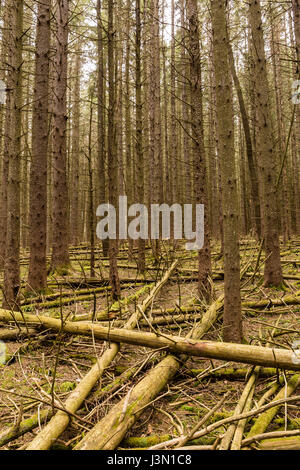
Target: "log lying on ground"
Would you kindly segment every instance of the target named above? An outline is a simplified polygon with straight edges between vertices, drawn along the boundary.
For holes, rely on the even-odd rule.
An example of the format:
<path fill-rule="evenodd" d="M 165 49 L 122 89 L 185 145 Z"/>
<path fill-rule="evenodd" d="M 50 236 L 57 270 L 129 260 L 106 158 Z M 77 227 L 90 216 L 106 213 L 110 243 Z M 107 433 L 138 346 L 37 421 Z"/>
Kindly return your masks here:
<path fill-rule="evenodd" d="M 43 410 L 28 418 L 24 420 L 18 425 L 13 425 L 3 430 L 0 434 L 0 447 L 1 447 L 31 431 L 40 425 L 46 423 L 51 417 L 53 413 L 51 409 Z"/>
<path fill-rule="evenodd" d="M 300 305 L 300 292 L 297 292 L 296 295 L 292 295 L 286 296 L 280 299 L 267 299 L 251 301 L 243 301 L 242 304 L 243 309 L 252 308 L 260 309 L 267 308 L 266 313 L 272 313 L 271 308 L 277 306 L 296 305 Z M 166 309 L 153 309 L 152 315 L 169 315 L 181 313 L 184 314 L 195 312 L 203 311 L 203 306 L 199 305 L 195 299 L 195 304 L 190 306 L 180 307 L 182 308 L 177 307 Z"/>
<path fill-rule="evenodd" d="M 206 426 L 202 430 L 198 431 L 193 435 L 193 439 L 198 439 L 209 434 L 219 428 L 228 424 L 253 417 L 275 406 L 281 405 L 285 403 L 296 403 L 300 402 L 300 395 L 294 397 L 290 397 L 274 402 L 269 403 L 265 405 L 258 409 L 252 410 L 248 412 L 244 412 L 240 415 L 236 416 L 231 416 Z M 182 440 L 182 436 L 160 444 L 155 445 L 149 448 L 149 450 L 155 450 L 167 448 L 178 444 Z"/>
<path fill-rule="evenodd" d="M 244 411 L 250 411 L 250 404 L 252 400 L 256 381 L 259 375 L 260 368 L 256 367 L 249 379 L 244 389 L 237 405 L 234 411 L 234 416 L 239 415 Z M 220 444 L 220 450 L 228 450 L 234 438 L 237 427 L 239 423 L 234 423 L 230 426 L 229 426 Z M 241 423 L 244 425 L 244 422 Z"/>
<path fill-rule="evenodd" d="M 300 304 L 300 296 L 298 291 L 297 294 L 293 296 L 291 295 L 285 296 L 279 299 L 265 299 L 258 301 L 246 301 L 242 302 L 242 307 L 257 308 L 257 309 L 262 308 L 267 308 L 269 309 L 274 306 L 292 305 L 296 305 Z"/>
<path fill-rule="evenodd" d="M 295 437 L 293 438 L 289 437 L 285 437 L 287 438 L 269 439 L 264 441 L 257 444 L 256 447 L 261 450 L 279 450 L 277 451 L 283 450 L 287 451 L 296 450 L 300 450 L 300 437 Z"/>
<path fill-rule="evenodd" d="M 105 315 L 110 316 L 113 314 L 126 313 L 126 309 L 128 305 L 136 301 L 144 294 L 150 291 L 149 296 L 145 299 L 144 304 L 145 311 L 148 307 L 149 303 L 148 299 L 153 299 L 157 292 L 156 289 L 156 284 L 150 284 L 144 286 L 136 292 L 131 295 L 121 299 L 117 301 L 112 305 L 108 308 L 102 311 L 97 313 L 97 320 L 102 319 Z M 162 288 L 165 282 L 163 280 L 158 284 L 160 285 L 159 290 Z M 125 308 L 125 313 L 124 311 Z"/>
<path fill-rule="evenodd" d="M 278 412 L 281 406 L 277 406 L 268 410 L 259 417 L 256 421 L 247 435 L 247 439 L 255 435 L 264 433 L 267 428 L 274 418 Z M 300 375 L 296 373 L 290 380 L 286 386 L 284 386 L 276 396 L 273 401 L 276 401 L 289 396 L 296 390 L 300 383 Z"/>
<path fill-rule="evenodd" d="M 125 448 L 133 449 L 137 448 L 141 449 L 145 449 L 158 444 L 171 440 L 173 436 L 167 435 L 150 435 L 152 436 L 140 437 L 125 437 L 121 443 L 120 447 Z M 211 445 L 215 442 L 215 437 L 205 437 L 201 439 L 192 440 L 187 443 L 190 445 Z"/>
<path fill-rule="evenodd" d="M 120 402 L 116 404 L 102 420 L 85 436 L 83 440 L 76 445 L 75 450 L 109 450 L 114 449 L 120 444 L 126 433 L 139 417 L 144 409 L 151 401 L 155 399 L 180 368 L 181 364 L 188 358 L 184 356 L 177 358 L 169 354 L 141 380 Z M 223 306 L 223 295 L 208 309 L 208 311 L 203 315 L 202 322 L 193 329 L 192 335 L 201 338 L 210 328 L 219 316 Z"/>
<path fill-rule="evenodd" d="M 220 280 L 224 279 L 224 272 L 222 271 L 213 271 L 212 279 L 216 280 Z M 283 278 L 289 280 L 300 280 L 300 276 L 295 274 L 287 274 L 283 273 Z M 255 273 L 253 272 L 248 272 L 244 273 L 245 278 L 246 277 L 263 276 L 264 274 L 263 272 L 259 271 Z M 185 269 L 181 269 L 180 273 L 181 272 L 186 273 L 186 272 L 193 273 L 197 274 L 198 270 L 196 269 L 191 269 L 187 268 Z M 181 276 L 180 279 L 189 280 L 193 280 L 197 281 L 196 276 L 190 275 L 192 276 Z"/>
<path fill-rule="evenodd" d="M 196 377 L 204 373 L 209 379 L 222 380 L 236 380 L 240 379 L 244 380 L 252 372 L 247 368 L 225 368 L 218 370 L 209 372 L 205 369 L 188 369 L 183 371 L 183 372 Z M 278 370 L 274 368 L 260 368 L 260 378 L 271 378 L 277 375 Z"/>
<path fill-rule="evenodd" d="M 24 300 L 19 304 L 22 306 L 32 304 L 44 304 L 50 301 L 55 300 L 61 298 L 70 298 L 73 296 L 79 296 L 90 295 L 94 293 L 97 293 L 109 290 L 109 286 L 102 287 L 91 289 L 80 289 L 72 291 L 73 292 L 68 291 L 58 292 L 50 294 L 34 297 L 29 297 Z"/>
<path fill-rule="evenodd" d="M 117 377 L 110 383 L 101 389 L 96 391 L 90 398 L 89 401 L 90 402 L 101 399 L 106 395 L 115 391 L 119 388 L 125 383 L 138 371 L 138 367 L 134 366 L 124 371 L 121 375 Z"/>
<path fill-rule="evenodd" d="M 277 446 L 281 447 L 283 445 L 285 440 L 289 447 L 291 446 L 291 440 L 293 446 L 296 444 L 299 450 L 300 448 L 300 428 L 296 430 L 284 431 L 275 431 L 268 433 L 264 433 L 252 436 L 252 437 L 244 439 L 242 442 L 242 447 L 246 447 L 254 443 L 257 446 L 258 441 L 265 441 L 261 444 L 263 449 L 265 443 L 267 447 L 272 448 L 276 451 Z M 298 436 L 297 438 L 295 440 L 295 436 Z"/>
<path fill-rule="evenodd" d="M 15 340 L 16 339 L 23 338 L 35 335 L 37 330 L 33 329 L 28 329 L 24 328 L 18 329 L 20 328 L 10 329 L 1 329 L 0 327 L 0 340 L 3 341 Z"/>
<path fill-rule="evenodd" d="M 101 377 L 106 369 L 114 359 L 119 351 L 120 347 L 119 343 L 114 343 L 110 342 L 108 349 L 105 351 L 85 377 L 81 381 L 73 392 L 69 395 L 63 407 L 68 411 L 74 414 L 80 407 L 85 399 L 89 394 L 96 383 Z M 34 438 L 27 448 L 27 450 L 45 450 L 49 449 L 59 436 L 68 426 L 70 419 L 68 414 L 62 411 L 58 411 L 53 417 L 46 427 Z M 135 328 L 142 311 L 146 311 L 149 305 L 165 283 L 167 282 L 174 269 L 175 269 L 179 261 L 175 261 L 160 281 L 155 286 L 151 292 L 138 309 L 132 315 L 125 326 L 127 329 Z"/>
<path fill-rule="evenodd" d="M 202 318 L 202 314 L 183 314 L 181 315 L 172 315 L 166 316 L 156 317 L 151 321 L 151 325 L 154 326 L 165 326 L 163 325 L 170 326 L 168 325 L 176 326 L 176 324 L 180 324 L 188 322 L 193 322 L 198 321 Z M 117 327 L 122 326 L 122 321 L 117 321 L 113 323 L 112 327 Z M 140 326 L 149 326 L 149 324 L 146 320 L 142 320 L 139 322 Z M 106 321 L 101 324 L 104 326 L 108 326 Z"/>
<path fill-rule="evenodd" d="M 91 278 L 67 278 L 65 279 L 59 279 L 56 281 L 48 281 L 48 286 L 62 286 L 76 288 L 94 286 L 105 287 L 105 286 L 109 287 L 109 279 Z M 152 283 L 156 281 L 152 279 L 138 278 L 128 278 L 120 280 L 121 285 L 124 284 L 141 284 Z"/>
<path fill-rule="evenodd" d="M 101 311 L 97 312 L 95 320 L 108 323 L 102 323 L 107 326 L 111 326 L 111 321 L 119 317 L 119 318 L 127 313 L 128 313 L 128 305 L 133 303 L 137 301 L 141 296 L 148 292 L 153 288 L 155 284 L 148 284 L 143 286 L 137 291 L 132 294 L 132 295 L 124 297 L 107 308 Z M 83 314 L 71 315 L 69 320 L 76 321 L 91 320 L 92 314 Z M 114 322 L 116 325 L 123 327 L 124 323 L 122 320 Z M 133 288 L 133 285 L 127 286 Z"/>
<path fill-rule="evenodd" d="M 199 341 L 191 339 L 183 339 L 179 337 L 145 332 L 143 333 L 127 329 L 128 325 L 123 329 L 112 329 L 103 327 L 96 324 L 84 322 L 66 322 L 62 325 L 61 320 L 40 316 L 14 313 L 13 318 L 11 312 L 0 310 L 0 322 L 11 321 L 15 318 L 18 322 L 23 323 L 23 317 L 28 324 L 39 324 L 44 327 L 72 334 L 86 336 L 93 336 L 98 339 L 118 343 L 123 343 L 155 349 L 165 349 L 173 353 L 182 354 L 198 357 L 224 360 L 234 362 L 271 367 L 296 371 L 300 370 L 300 363 L 298 355 L 294 352 L 289 350 L 268 348 L 264 347 L 239 344 L 205 341 Z M 201 327 L 202 322 L 194 331 Z M 210 327 L 211 325 L 210 320 L 207 320 Z M 205 315 L 203 319 L 205 322 Z"/>
<path fill-rule="evenodd" d="M 111 290 L 110 286 L 105 287 L 100 287 L 92 290 L 85 289 L 74 293 L 75 295 L 71 298 L 69 292 L 69 297 L 65 298 L 61 297 L 57 294 L 57 300 L 43 302 L 37 303 L 28 303 L 22 304 L 22 311 L 29 311 L 37 309 L 49 309 L 72 304 L 80 302 L 88 301 L 92 301 L 95 297 L 96 294 L 104 296 Z M 122 284 L 122 289 L 130 288 L 134 287 L 130 283 L 128 284 Z M 144 287 L 142 289 L 151 288 L 151 283 L 149 286 Z M 101 316 L 101 314 L 98 315 Z"/>

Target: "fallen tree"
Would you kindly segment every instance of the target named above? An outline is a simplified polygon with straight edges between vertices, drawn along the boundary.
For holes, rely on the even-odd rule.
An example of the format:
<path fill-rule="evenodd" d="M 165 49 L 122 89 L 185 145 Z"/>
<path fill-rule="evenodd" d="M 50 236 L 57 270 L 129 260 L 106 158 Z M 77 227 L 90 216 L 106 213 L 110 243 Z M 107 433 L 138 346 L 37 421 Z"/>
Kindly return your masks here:
<path fill-rule="evenodd" d="M 69 412 L 74 414 L 78 410 L 97 382 L 101 377 L 106 369 L 111 363 L 118 353 L 121 346 L 117 343 L 110 342 L 108 348 L 97 361 L 95 365 L 90 370 L 87 375 L 83 378 L 76 388 L 69 396 L 64 404 L 64 408 Z M 69 413 L 59 410 L 52 418 L 45 428 L 40 432 L 36 436 L 26 449 L 29 450 L 45 450 L 49 449 L 59 436 L 67 427 L 70 421 Z M 179 262 L 175 261 L 160 281 L 154 287 L 151 292 L 140 306 L 141 310 L 145 311 L 162 287 L 168 280 L 171 274 Z M 140 310 L 137 309 L 128 320 L 125 327 L 129 329 L 135 327 L 141 314 Z M 3 313 L 3 309 L 0 313 L 0 318 Z M 62 327 L 61 322 L 59 322 Z"/>
<path fill-rule="evenodd" d="M 274 407 L 288 403 L 295 403 L 300 402 L 300 396 L 296 396 L 294 397 L 290 397 L 269 403 L 257 409 L 246 412 L 236 416 L 234 415 L 211 424 L 205 427 L 201 430 L 196 432 L 192 437 L 194 439 L 198 439 L 209 434 L 219 428 L 228 424 L 234 423 L 247 418 L 253 417 Z M 182 440 L 182 436 L 153 446 L 147 450 L 157 450 L 172 447 L 176 445 Z"/>
<path fill-rule="evenodd" d="M 205 374 L 209 379 L 222 380 L 237 380 L 241 379 L 243 380 L 248 377 L 251 372 L 248 368 L 230 368 L 226 367 L 226 368 L 214 371 L 208 371 L 208 373 L 206 369 L 190 369 L 184 370 L 184 373 L 187 373 L 187 375 L 191 375 L 196 377 L 201 374 L 205 373 Z M 260 378 L 270 378 L 276 376 L 278 371 L 276 368 L 261 368 L 260 373 Z"/>
<path fill-rule="evenodd" d="M 12 329 L 0 329 L 0 340 L 5 341 L 18 339 L 27 337 L 32 336 L 36 334 L 36 330 L 34 329 L 28 329 L 24 328 L 18 329 L 20 328 L 16 328 Z"/>
<path fill-rule="evenodd" d="M 112 329 L 100 326 L 96 324 L 85 322 L 68 322 L 62 323 L 61 320 L 40 316 L 28 315 L 16 313 L 12 316 L 11 312 L 0 310 L 0 321 L 17 321 L 21 323 L 25 321 L 28 324 L 39 324 L 44 327 L 72 334 L 86 336 L 93 336 L 98 339 L 116 343 L 123 343 L 155 349 L 164 349 L 173 353 L 212 359 L 217 359 L 235 362 L 297 371 L 300 370 L 300 361 L 298 355 L 293 351 L 276 348 L 269 348 L 258 346 L 207 341 L 199 341 L 192 339 L 154 333 L 132 331 L 128 322 L 124 329 Z M 201 330 L 202 323 L 193 331 L 196 332 Z M 199 337 L 199 335 L 194 332 L 193 337 Z M 133 323 L 138 320 L 135 316 Z M 207 320 L 210 326 L 211 322 Z"/>
<path fill-rule="evenodd" d="M 285 296 L 279 299 L 266 299 L 250 301 L 242 301 L 242 308 L 247 311 L 247 308 L 266 309 L 264 313 L 272 313 L 271 308 L 279 306 L 300 305 L 300 293 L 299 291 L 292 295 Z M 170 309 L 153 309 L 152 315 L 169 315 L 176 314 L 180 313 L 185 314 L 202 311 L 203 307 L 201 305 L 197 304 L 197 300 L 195 298 L 195 303 L 191 306 L 168 308 Z"/>
<path fill-rule="evenodd" d="M 128 395 L 115 405 L 103 419 L 85 436 L 83 440 L 76 445 L 75 450 L 111 450 L 116 448 L 123 439 L 126 433 L 139 417 L 144 409 L 156 398 L 166 385 L 175 375 L 187 357 L 185 356 L 176 357 L 172 355 L 168 355 L 155 367 L 130 391 Z M 191 336 L 201 338 L 208 331 L 219 316 L 223 306 L 223 295 L 216 302 L 215 301 L 204 315 L 200 324 L 196 326 L 190 334 Z"/>
<path fill-rule="evenodd" d="M 275 417 L 279 410 L 280 410 L 280 406 L 277 406 L 266 411 L 260 416 L 252 427 L 247 435 L 247 438 L 251 438 L 257 434 L 261 434 L 265 432 L 269 425 Z M 296 390 L 300 383 L 300 375 L 296 373 L 290 380 L 280 391 L 275 397 L 273 401 L 277 401 L 283 398 L 289 397 Z"/>
<path fill-rule="evenodd" d="M 49 420 L 53 414 L 51 409 L 47 409 L 41 411 L 26 419 L 21 421 L 19 424 L 10 426 L 6 429 L 3 429 L 0 434 L 0 447 L 5 445 L 10 442 L 31 431 L 40 425 L 43 424 Z"/>

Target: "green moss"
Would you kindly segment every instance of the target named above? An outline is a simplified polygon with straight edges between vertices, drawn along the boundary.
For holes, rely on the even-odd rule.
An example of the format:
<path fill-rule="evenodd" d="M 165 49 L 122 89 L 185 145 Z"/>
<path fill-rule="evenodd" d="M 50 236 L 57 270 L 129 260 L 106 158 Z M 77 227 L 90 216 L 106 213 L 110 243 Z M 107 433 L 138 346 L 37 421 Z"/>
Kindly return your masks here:
<path fill-rule="evenodd" d="M 66 393 L 71 391 L 75 389 L 76 387 L 76 383 L 67 381 L 60 384 L 59 389 L 61 392 Z"/>

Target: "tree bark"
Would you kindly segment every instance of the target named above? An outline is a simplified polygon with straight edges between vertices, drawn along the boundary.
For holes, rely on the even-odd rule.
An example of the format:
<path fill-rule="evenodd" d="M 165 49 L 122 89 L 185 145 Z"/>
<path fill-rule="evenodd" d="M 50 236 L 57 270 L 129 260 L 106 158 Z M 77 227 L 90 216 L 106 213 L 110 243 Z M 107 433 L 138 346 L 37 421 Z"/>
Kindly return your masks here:
<path fill-rule="evenodd" d="M 276 156 L 272 132 L 271 110 L 268 82 L 261 13 L 260 0 L 251 0 L 249 4 L 249 21 L 251 29 L 253 47 L 255 82 L 255 96 L 257 108 L 257 155 L 262 186 L 261 195 L 261 207 L 263 212 L 264 234 L 264 246 L 266 256 L 264 278 L 264 284 L 266 287 L 275 286 L 281 286 L 283 282 L 280 260 L 280 251 L 278 227 L 278 206 L 276 198 Z"/>
<path fill-rule="evenodd" d="M 223 337 L 225 341 L 241 342 L 243 337 L 242 328 L 240 284 L 239 230 L 239 221 L 237 185 L 235 163 L 234 132 L 232 93 L 230 78 L 230 67 L 228 53 L 228 46 L 225 5 L 225 0 L 211 0 L 212 14 L 213 38 L 214 49 L 213 56 L 215 76 L 217 121 L 219 140 L 219 153 L 221 169 L 224 242 L 224 288 L 225 296 L 223 322 Z"/>
<path fill-rule="evenodd" d="M 115 68 L 115 35 L 116 33 L 114 27 L 114 0 L 108 2 L 108 57 L 108 71 L 109 93 L 108 126 L 108 175 L 109 197 L 109 202 L 117 209 L 118 193 L 118 166 L 116 133 L 115 110 L 115 82 L 114 78 Z M 109 242 L 110 279 L 110 283 L 112 288 L 112 299 L 117 300 L 121 294 L 117 263 L 118 241 L 110 239 Z"/>
<path fill-rule="evenodd" d="M 211 284 L 210 280 L 211 274 L 210 235 L 208 215 L 208 204 L 207 191 L 206 170 L 205 153 L 203 137 L 202 85 L 201 80 L 202 76 L 199 37 L 200 37 L 197 0 L 187 0 L 186 4 L 187 12 L 188 34 L 188 49 L 190 61 L 190 83 L 191 111 L 192 131 L 193 143 L 194 203 L 204 205 L 204 248 L 198 252 L 198 289 L 200 297 L 202 297 L 209 303 L 211 296 Z"/>
<path fill-rule="evenodd" d="M 68 247 L 69 242 L 68 223 L 68 199 L 66 153 L 67 123 L 67 109 L 66 105 L 67 83 L 67 52 L 68 42 L 69 0 L 57 0 L 56 5 L 56 51 L 54 69 L 55 78 L 54 82 L 53 107 L 53 191 L 53 224 L 52 257 L 51 264 L 52 270 L 65 274 L 70 266 Z"/>
<path fill-rule="evenodd" d="M 46 257 L 47 233 L 47 166 L 48 144 L 48 106 L 49 98 L 48 94 L 49 86 L 50 22 L 50 12 L 51 0 L 45 0 L 38 4 L 38 14 L 36 44 L 35 81 L 34 98 L 34 104 L 32 126 L 32 156 L 30 172 L 30 255 L 28 281 L 29 288 L 36 291 L 46 288 L 47 282 L 47 261 Z"/>
<path fill-rule="evenodd" d="M 9 163 L 7 189 L 7 222 L 6 245 L 4 275 L 3 305 L 5 308 L 18 309 L 18 295 L 20 287 L 20 265 L 19 261 L 20 243 L 20 172 L 21 150 L 21 135 L 22 131 L 21 126 L 22 90 L 22 61 L 23 39 L 23 1 L 9 3 L 10 13 L 9 17 L 10 24 L 8 52 L 9 69 L 8 74 L 9 91 L 10 95 L 9 106 L 9 127 L 8 162 Z"/>

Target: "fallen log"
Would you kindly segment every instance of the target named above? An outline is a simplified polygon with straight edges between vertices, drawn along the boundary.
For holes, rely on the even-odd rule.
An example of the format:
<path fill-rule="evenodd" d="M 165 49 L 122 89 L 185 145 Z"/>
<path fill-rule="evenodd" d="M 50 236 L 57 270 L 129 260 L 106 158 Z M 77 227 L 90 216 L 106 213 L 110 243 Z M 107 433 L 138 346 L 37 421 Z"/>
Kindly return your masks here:
<path fill-rule="evenodd" d="M 255 384 L 259 375 L 260 368 L 256 367 L 249 379 L 244 389 L 237 405 L 234 411 L 233 416 L 240 415 L 244 411 L 250 411 L 247 408 L 247 404 L 252 401 Z M 227 450 L 229 449 L 235 434 L 237 427 L 238 423 L 233 423 L 227 430 L 221 441 L 219 449 L 222 450 Z"/>
<path fill-rule="evenodd" d="M 260 416 L 252 427 L 247 435 L 247 438 L 250 438 L 255 435 L 264 433 L 267 428 L 272 421 L 274 419 L 280 408 L 280 406 L 277 406 L 268 410 Z M 276 401 L 289 396 L 296 390 L 300 383 L 300 375 L 296 373 L 290 380 L 286 386 L 284 386 L 276 396 L 273 401 Z"/>
<path fill-rule="evenodd" d="M 249 376 L 249 368 L 225 368 L 219 370 L 208 372 L 204 369 L 188 369 L 183 371 L 183 372 L 196 377 L 201 374 L 205 373 L 209 379 L 222 380 L 235 380 L 244 379 Z M 274 368 L 261 368 L 259 373 L 260 378 L 271 378 L 277 375 L 278 370 Z"/>
<path fill-rule="evenodd" d="M 287 451 L 296 450 L 300 450 L 300 437 L 295 437 L 293 438 L 289 437 L 285 437 L 287 438 L 269 439 L 258 443 L 256 447 L 260 450 L 283 450 Z"/>
<path fill-rule="evenodd" d="M 153 400 L 157 397 L 160 392 L 175 375 L 180 368 L 182 363 L 186 360 L 186 356 L 175 357 L 172 355 L 168 355 L 155 367 L 131 390 L 129 395 L 116 404 L 102 420 L 85 436 L 83 440 L 76 445 L 75 450 L 111 450 L 116 448 L 120 443 L 128 430 L 136 421 L 144 409 Z M 218 317 L 223 305 L 223 295 L 217 301 L 213 303 L 206 313 L 205 313 L 199 326 L 192 331 L 191 335 L 196 335 L 200 338 L 209 330 L 211 326 Z"/>
<path fill-rule="evenodd" d="M 0 434 L 0 447 L 1 447 L 31 431 L 40 425 L 46 423 L 51 417 L 53 413 L 51 409 L 43 410 L 24 420 L 17 426 L 13 425 L 3 430 Z"/>
<path fill-rule="evenodd" d="M 110 342 L 108 349 L 102 355 L 88 373 L 81 381 L 73 392 L 68 397 L 64 405 L 66 410 L 74 414 L 78 410 L 97 382 L 101 377 L 106 369 L 111 363 L 119 352 L 120 348 L 120 344 Z M 60 410 L 53 417 L 46 427 L 39 433 L 35 437 L 32 442 L 28 445 L 27 450 L 45 450 L 49 449 L 59 436 L 68 426 L 70 419 L 68 414 Z M 178 261 L 175 261 L 160 281 L 155 286 L 149 295 L 140 306 L 141 311 L 145 311 L 154 297 L 160 291 L 161 287 L 165 284 L 178 263 Z M 141 314 L 138 308 L 126 323 L 125 327 L 129 329 L 135 327 Z"/>
<path fill-rule="evenodd" d="M 180 337 L 144 332 L 146 333 L 136 332 L 126 328 L 122 329 L 112 329 L 103 327 L 96 324 L 84 322 L 66 322 L 62 324 L 61 320 L 46 317 L 42 316 L 16 313 L 12 316 L 11 312 L 0 310 L 0 321 L 4 322 L 17 321 L 21 324 L 24 320 L 29 324 L 39 324 L 44 327 L 76 335 L 89 336 L 93 336 L 98 339 L 118 343 L 123 343 L 155 349 L 165 349 L 173 353 L 182 354 L 198 357 L 223 360 L 235 362 L 297 371 L 300 370 L 300 361 L 298 355 L 294 352 L 289 350 L 270 348 L 240 344 L 227 343 L 207 341 L 199 341 L 191 339 L 183 339 Z M 211 321 L 204 316 L 202 321 L 207 322 L 207 326 L 211 327 Z M 203 322 L 195 330 L 203 330 Z"/>
<path fill-rule="evenodd" d="M 58 292 L 50 294 L 34 297 L 29 297 L 22 301 L 21 301 L 20 305 L 22 306 L 34 304 L 44 304 L 50 301 L 57 300 L 55 299 L 71 298 L 72 294 L 74 296 L 92 295 L 91 294 L 102 292 L 108 290 L 109 286 L 106 286 L 93 289 L 79 289 L 72 292 L 68 291 Z"/>
<path fill-rule="evenodd" d="M 269 309 L 274 306 L 292 305 L 296 305 L 300 304 L 300 298 L 299 291 L 297 294 L 293 296 L 291 295 L 285 296 L 279 299 L 265 299 L 258 301 L 243 301 L 242 303 L 242 307 L 257 308 L 257 309 L 262 308 L 267 308 Z"/>
<path fill-rule="evenodd" d="M 243 301 L 242 306 L 245 311 L 248 308 L 253 308 L 261 309 L 265 308 L 269 309 L 264 312 L 267 313 L 272 313 L 271 308 L 277 306 L 296 305 L 300 305 L 300 293 L 297 291 L 296 295 L 292 296 L 291 295 L 282 297 L 281 299 L 266 299 L 251 301 Z M 152 315 L 171 315 L 175 313 L 178 314 L 179 313 L 185 314 L 202 311 L 203 307 L 198 304 L 195 299 L 195 304 L 190 306 L 180 307 L 182 308 L 176 307 L 168 309 L 153 309 Z"/>
<path fill-rule="evenodd" d="M 132 303 L 136 301 L 144 294 L 150 290 L 149 296 L 153 299 L 153 295 L 156 295 L 154 290 L 151 291 L 151 289 L 155 289 L 155 284 L 149 284 L 144 286 L 132 295 L 128 296 L 117 301 L 107 309 L 97 313 L 97 320 L 102 319 L 106 314 L 108 317 L 112 314 L 116 314 L 122 312 L 122 309 Z M 145 300 L 147 307 L 145 308 L 149 308 L 148 307 L 147 297 Z M 160 289 L 164 286 L 163 285 L 162 283 Z"/>
<path fill-rule="evenodd" d="M 18 329 L 20 328 L 10 329 L 1 329 L 0 327 L 0 339 L 1 341 L 5 341 L 14 340 L 27 337 L 32 336 L 36 334 L 36 330 L 34 329 L 28 329 L 24 328 Z"/>
<path fill-rule="evenodd" d="M 193 322 L 198 321 L 202 318 L 202 314 L 183 314 L 181 315 L 172 315 L 166 316 L 156 317 L 151 321 L 151 325 L 154 326 L 162 326 L 166 325 L 168 326 L 173 325 L 171 326 L 176 326 L 176 324 L 180 324 L 188 322 L 193 321 Z M 123 326 L 122 325 L 122 321 L 115 321 L 113 325 L 115 327 Z M 140 326 L 149 326 L 149 324 L 144 320 L 139 321 Z M 104 326 L 108 326 L 106 322 L 102 322 L 103 327 Z"/>
<path fill-rule="evenodd" d="M 87 278 L 68 278 L 66 279 L 61 279 L 50 281 L 48 281 L 48 286 L 61 286 L 77 288 L 84 287 L 94 286 L 105 287 L 105 286 L 109 287 L 109 279 Z M 128 278 L 120 280 L 121 285 L 124 284 L 141 284 L 152 283 L 156 281 L 152 279 L 138 278 Z"/>
<path fill-rule="evenodd" d="M 172 435 L 150 435 L 152 436 L 138 437 L 125 437 L 121 443 L 120 447 L 124 448 L 135 449 L 137 448 L 142 449 L 146 449 L 152 446 L 163 443 L 163 442 L 168 441 L 172 439 Z M 189 445 L 200 446 L 204 446 L 211 445 L 215 442 L 215 437 L 206 437 L 201 439 L 192 440 L 188 442 Z"/>
<path fill-rule="evenodd" d="M 298 436 L 300 435 L 300 429 L 295 430 L 285 431 L 274 431 L 274 432 L 258 434 L 247 438 L 242 441 L 242 447 L 246 447 L 254 443 L 256 444 L 260 441 L 264 441 L 264 443 L 272 439 L 272 442 L 268 442 L 267 446 L 272 446 L 275 450 L 277 445 L 281 446 L 284 441 L 282 438 Z M 296 440 L 299 450 L 300 448 L 300 436 L 297 440 L 293 439 L 293 446 Z"/>
<path fill-rule="evenodd" d="M 300 396 L 296 396 L 279 400 L 275 402 L 272 402 L 261 407 L 261 408 L 242 413 L 241 415 L 228 417 L 217 422 L 209 425 L 194 434 L 193 439 L 198 439 L 209 434 L 219 428 L 228 424 L 252 417 L 253 417 L 275 406 L 281 405 L 287 403 L 295 403 L 300 402 Z M 157 450 L 167 448 L 178 444 L 183 437 L 178 437 L 166 442 L 152 446 L 147 450 Z"/>

